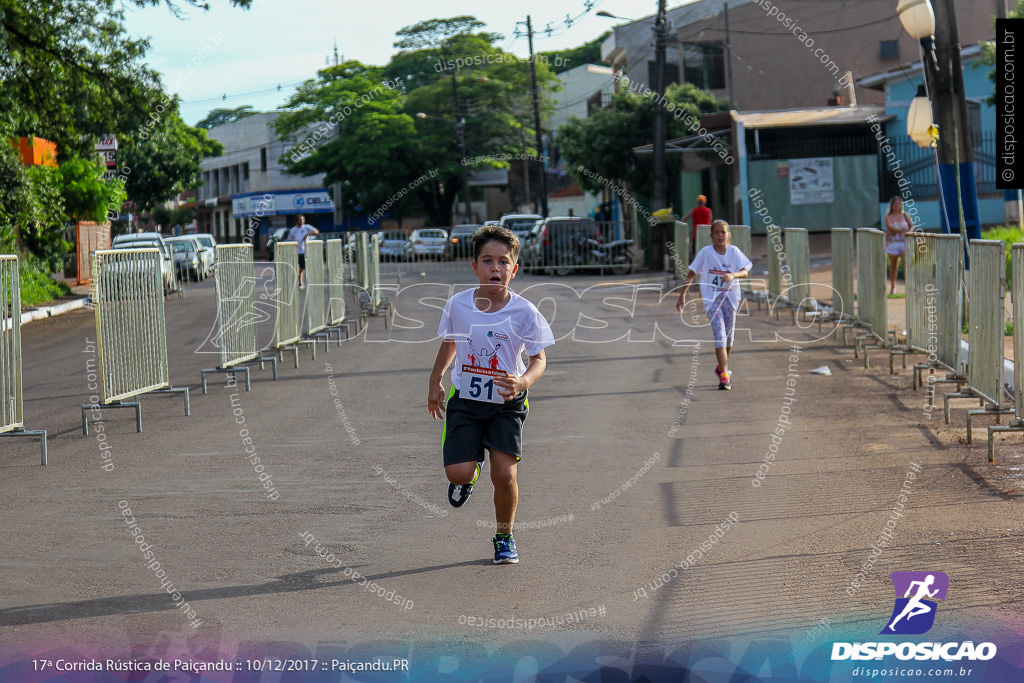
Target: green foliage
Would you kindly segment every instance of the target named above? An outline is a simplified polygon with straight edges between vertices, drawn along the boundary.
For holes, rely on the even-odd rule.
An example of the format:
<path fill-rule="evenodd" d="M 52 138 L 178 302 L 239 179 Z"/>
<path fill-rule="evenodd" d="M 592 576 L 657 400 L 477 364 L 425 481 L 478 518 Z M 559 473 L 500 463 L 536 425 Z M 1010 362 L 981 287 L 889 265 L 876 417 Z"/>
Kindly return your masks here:
<path fill-rule="evenodd" d="M 300 86 L 275 124 L 278 135 L 293 145 L 282 161 L 289 172 L 304 175 L 326 173 L 326 183 L 345 182 L 346 214 L 360 210 L 371 216 L 389 202 L 393 218 L 424 210 L 429 225 L 451 225 L 452 205 L 460 190 L 461 157 L 458 132 L 464 136 L 469 169 L 508 166 L 498 155 L 521 153 L 521 121 L 531 120 L 528 107 L 529 79 L 528 63 L 493 46 L 500 35 L 477 31 L 483 24 L 471 16 L 433 19 L 400 29 L 395 46 L 403 49 L 384 67 L 369 66 L 353 60 L 326 68 Z M 538 83 L 543 87 L 555 80 L 546 64 L 537 64 Z M 453 85 L 458 91 L 458 110 L 453 110 Z"/>
<path fill-rule="evenodd" d="M 103 180 L 104 166 L 96 155 L 84 158 L 74 157 L 62 161 L 59 168 L 61 183 L 61 193 L 64 200 L 65 211 L 69 219 L 106 222 L 108 211 L 119 209 L 127 196 L 119 182 Z"/>
<path fill-rule="evenodd" d="M 575 48 L 564 50 L 538 53 L 538 61 L 546 62 L 556 74 L 587 64 L 601 64 L 601 45 L 610 34 L 610 30 L 603 33 L 595 39 Z"/>
<path fill-rule="evenodd" d="M 206 117 L 196 123 L 196 127 L 208 130 L 212 128 L 234 122 L 255 115 L 262 113 L 255 111 L 251 105 L 245 105 L 234 108 L 216 108 L 211 110 Z"/>
<path fill-rule="evenodd" d="M 136 139 L 127 141 L 118 153 L 122 169 L 131 169 L 122 172 L 126 177 L 125 190 L 129 199 L 142 209 L 151 209 L 187 190 L 197 187 L 201 180 L 201 161 L 204 156 L 218 156 L 223 153 L 223 146 L 215 140 L 209 139 L 205 130 L 189 126 L 180 117 L 176 99 L 162 104 L 149 124 L 138 133 Z"/>
<path fill-rule="evenodd" d="M 566 159 L 571 174 L 586 191 L 598 192 L 604 187 L 598 180 L 583 174 L 577 167 L 582 167 L 605 178 L 624 181 L 633 193 L 649 197 L 652 185 L 650 161 L 638 162 L 632 151 L 634 147 L 652 144 L 655 108 L 659 106 L 653 95 L 645 96 L 622 87 L 613 98 L 611 107 L 593 112 L 587 119 L 573 119 L 558 130 L 562 156 Z M 697 132 L 686 121 L 699 121 L 699 114 L 726 110 L 726 103 L 715 99 L 713 95 L 690 84 L 675 84 L 666 89 L 666 98 L 674 112 L 666 115 L 668 139 L 683 137 Z M 670 175 L 679 169 L 679 159 L 668 156 L 666 160 L 666 172 Z"/>
<path fill-rule="evenodd" d="M 1006 246 L 1005 255 L 1006 262 L 1005 271 L 1006 284 L 1008 288 L 1012 285 L 1012 244 L 1024 242 L 1024 232 L 1017 227 L 999 226 L 999 227 L 984 231 L 981 236 L 984 240 L 999 240 L 1004 242 Z"/>
<path fill-rule="evenodd" d="M 49 277 L 49 271 L 41 261 L 30 256 L 21 258 L 19 262 L 19 272 L 21 303 L 23 308 L 49 302 L 59 297 L 69 295 L 72 290 L 62 281 L 55 281 Z"/>

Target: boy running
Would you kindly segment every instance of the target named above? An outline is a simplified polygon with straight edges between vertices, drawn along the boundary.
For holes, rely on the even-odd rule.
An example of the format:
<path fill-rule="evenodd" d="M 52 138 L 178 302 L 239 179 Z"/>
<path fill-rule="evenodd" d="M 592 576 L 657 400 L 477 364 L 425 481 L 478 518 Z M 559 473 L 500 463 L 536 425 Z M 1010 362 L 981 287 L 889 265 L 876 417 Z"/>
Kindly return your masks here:
<path fill-rule="evenodd" d="M 695 276 L 700 273 L 701 279 L 700 286 L 706 314 L 710 322 L 715 340 L 715 347 L 718 364 L 715 370 L 720 379 L 719 390 L 728 390 L 732 388 L 728 362 L 734 339 L 735 315 L 741 296 L 738 278 L 747 277 L 752 264 L 747 256 L 729 242 L 731 237 L 728 224 L 719 218 L 712 223 L 711 232 L 712 244 L 701 249 L 690 265 L 677 304 L 677 310 L 682 314 L 686 295 Z"/>
<path fill-rule="evenodd" d="M 548 323 L 532 303 L 507 288 L 518 269 L 519 239 L 509 229 L 486 225 L 473 234 L 473 270 L 479 281 L 479 287 L 457 293 L 444 306 L 438 331 L 442 339 L 429 380 L 428 411 L 435 420 L 444 417 L 442 450 L 445 473 L 450 483 L 448 494 L 450 505 L 460 508 L 468 499 L 479 476 L 486 448 L 490 455 L 490 474 L 494 489 L 494 503 L 497 529 L 493 539 L 495 564 L 518 563 L 519 558 L 512 532 L 518 499 L 517 464 L 521 458 L 522 428 L 528 412 L 527 389 L 539 379 L 546 367 L 545 347 L 555 343 Z M 442 377 L 454 360 L 447 402 Z M 530 362 L 523 363 L 524 350 Z"/>

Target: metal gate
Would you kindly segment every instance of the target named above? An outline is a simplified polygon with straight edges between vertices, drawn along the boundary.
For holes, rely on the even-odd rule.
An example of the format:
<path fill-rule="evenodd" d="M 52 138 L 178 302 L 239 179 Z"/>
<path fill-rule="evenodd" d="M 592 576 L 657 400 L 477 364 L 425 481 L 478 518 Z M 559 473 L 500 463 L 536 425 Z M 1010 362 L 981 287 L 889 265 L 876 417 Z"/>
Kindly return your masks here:
<path fill-rule="evenodd" d="M 139 401 L 128 401 L 143 394 L 157 392 L 183 393 L 185 403 L 185 414 L 190 415 L 188 389 L 170 387 L 164 309 L 164 290 L 161 273 L 162 254 L 155 248 L 138 249 L 98 251 L 94 254 L 92 270 L 101 402 L 106 407 L 131 407 L 135 409 L 137 431 L 141 431 L 141 409 Z M 98 409 L 97 404 L 82 404 L 83 433 L 88 434 L 87 409 Z"/>
<path fill-rule="evenodd" d="M 41 437 L 41 465 L 47 465 L 47 430 L 28 430 L 24 429 L 21 329 L 21 313 L 19 259 L 16 255 L 0 255 L 0 402 L 0 436 L 14 436 L 37 435 Z"/>

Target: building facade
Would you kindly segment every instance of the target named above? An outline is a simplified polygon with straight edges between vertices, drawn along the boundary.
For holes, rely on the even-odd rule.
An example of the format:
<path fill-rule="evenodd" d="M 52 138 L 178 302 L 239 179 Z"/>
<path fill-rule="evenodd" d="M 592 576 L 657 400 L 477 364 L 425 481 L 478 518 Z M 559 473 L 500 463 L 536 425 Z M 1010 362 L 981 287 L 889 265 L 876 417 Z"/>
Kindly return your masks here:
<path fill-rule="evenodd" d="M 292 142 L 279 140 L 271 124 L 280 114 L 272 112 L 256 115 L 210 129 L 207 135 L 224 145 L 224 154 L 218 157 L 204 158 L 202 162 L 202 183 L 197 192 L 197 232 L 210 232 L 222 243 L 249 241 L 260 248 L 274 229 L 294 225 L 297 215 L 302 213 L 309 223 L 323 232 L 334 230 L 334 204 L 321 176 L 287 175 L 280 160 L 292 146 Z"/>

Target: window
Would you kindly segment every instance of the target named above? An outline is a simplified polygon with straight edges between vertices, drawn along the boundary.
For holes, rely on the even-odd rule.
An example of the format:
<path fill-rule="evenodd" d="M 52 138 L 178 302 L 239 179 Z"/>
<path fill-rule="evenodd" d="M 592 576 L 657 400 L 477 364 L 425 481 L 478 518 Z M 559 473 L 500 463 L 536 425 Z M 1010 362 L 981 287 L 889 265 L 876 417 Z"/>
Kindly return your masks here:
<path fill-rule="evenodd" d="M 666 61 L 664 72 L 664 84 L 666 88 L 672 84 L 680 82 L 679 77 L 679 69 L 678 64 Z M 648 62 L 648 86 L 652 89 L 656 88 L 655 67 L 655 62 L 652 60 Z"/>
<path fill-rule="evenodd" d="M 260 171 L 265 173 L 267 170 L 267 147 L 261 147 L 260 152 Z"/>
<path fill-rule="evenodd" d="M 250 176 L 250 172 L 249 163 L 245 162 L 242 166 L 243 176 L 243 181 L 249 181 Z"/>
<path fill-rule="evenodd" d="M 880 59 L 899 59 L 899 44 L 898 40 L 884 40 L 880 42 Z"/>
<path fill-rule="evenodd" d="M 725 54 L 723 44 L 718 43 L 683 43 L 684 81 L 705 90 L 726 89 L 725 66 Z"/>

